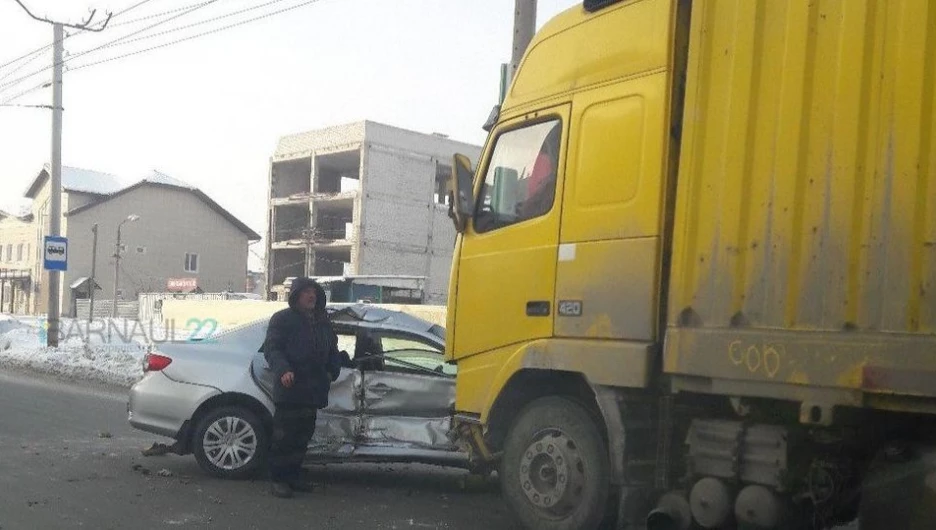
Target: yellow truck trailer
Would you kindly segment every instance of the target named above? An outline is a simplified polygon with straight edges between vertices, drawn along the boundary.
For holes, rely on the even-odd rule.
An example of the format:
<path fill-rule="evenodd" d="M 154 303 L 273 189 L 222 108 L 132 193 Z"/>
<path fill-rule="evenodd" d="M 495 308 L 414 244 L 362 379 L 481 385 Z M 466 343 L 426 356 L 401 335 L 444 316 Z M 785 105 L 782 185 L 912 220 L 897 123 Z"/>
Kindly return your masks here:
<path fill-rule="evenodd" d="M 936 474 L 932 465 L 936 432 L 936 2 L 922 0 L 587 0 L 550 20 L 533 38 L 506 96 L 487 121 L 488 139 L 476 170 L 461 156 L 454 161 L 452 217 L 459 231 L 449 290 L 447 356 L 458 365 L 455 426 L 479 468 L 497 468 L 506 501 L 523 526 L 540 529 L 592 528 L 614 519 L 619 527 L 828 529 L 861 516 L 862 527 L 936 528 Z"/>

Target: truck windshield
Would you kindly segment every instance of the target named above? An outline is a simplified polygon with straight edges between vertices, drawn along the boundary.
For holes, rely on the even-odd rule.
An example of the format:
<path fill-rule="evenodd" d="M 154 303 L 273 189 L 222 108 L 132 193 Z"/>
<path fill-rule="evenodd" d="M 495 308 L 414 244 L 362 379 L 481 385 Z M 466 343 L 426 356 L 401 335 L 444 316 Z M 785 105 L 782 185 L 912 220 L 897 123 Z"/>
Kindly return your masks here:
<path fill-rule="evenodd" d="M 555 195 L 561 130 L 561 121 L 554 119 L 505 132 L 498 137 L 485 178 L 475 219 L 475 229 L 479 232 L 485 232 L 545 215 L 552 207 Z"/>

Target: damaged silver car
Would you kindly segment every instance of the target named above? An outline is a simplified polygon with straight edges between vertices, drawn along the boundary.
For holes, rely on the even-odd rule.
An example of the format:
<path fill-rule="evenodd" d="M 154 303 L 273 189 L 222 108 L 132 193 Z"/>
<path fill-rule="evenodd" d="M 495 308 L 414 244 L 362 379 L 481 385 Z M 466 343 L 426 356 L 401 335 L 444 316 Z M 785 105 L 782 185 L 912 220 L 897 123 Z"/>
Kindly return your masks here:
<path fill-rule="evenodd" d="M 332 304 L 327 308 L 339 338 L 339 349 L 347 351 L 353 365 L 342 369 L 329 394 L 329 406 L 319 412 L 315 435 L 309 447 L 307 461 L 322 462 L 364 461 L 369 462 L 404 461 L 468 467 L 468 458 L 448 437 L 454 407 L 456 366 L 444 362 L 445 329 L 408 314 L 364 304 Z M 144 377 L 131 389 L 128 407 L 129 423 L 137 429 L 173 438 L 174 442 L 163 451 L 182 455 L 193 454 L 201 467 L 211 475 L 224 478 L 246 477 L 264 466 L 274 405 L 270 397 L 274 379 L 259 348 L 265 337 L 268 318 L 218 335 L 205 342 L 164 344 L 144 359 Z"/>

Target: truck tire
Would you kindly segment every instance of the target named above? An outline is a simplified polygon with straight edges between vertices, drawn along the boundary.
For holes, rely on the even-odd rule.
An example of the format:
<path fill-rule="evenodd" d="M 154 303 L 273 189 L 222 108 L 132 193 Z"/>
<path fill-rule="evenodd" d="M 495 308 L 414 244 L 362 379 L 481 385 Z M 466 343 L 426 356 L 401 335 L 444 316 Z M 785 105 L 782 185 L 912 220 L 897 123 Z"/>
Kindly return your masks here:
<path fill-rule="evenodd" d="M 193 434 L 192 445 L 196 461 L 203 470 L 214 477 L 225 479 L 241 479 L 250 477 L 257 473 L 265 463 L 269 443 L 268 434 L 263 424 L 251 410 L 241 406 L 227 406 L 210 411 L 200 419 Z"/>
<path fill-rule="evenodd" d="M 500 473 L 502 493 L 513 514 L 525 528 L 541 530 L 588 530 L 598 528 L 605 516 L 609 493 L 609 460 L 606 445 L 592 417 L 583 407 L 568 399 L 557 397 L 545 397 L 533 401 L 520 412 L 505 441 Z"/>

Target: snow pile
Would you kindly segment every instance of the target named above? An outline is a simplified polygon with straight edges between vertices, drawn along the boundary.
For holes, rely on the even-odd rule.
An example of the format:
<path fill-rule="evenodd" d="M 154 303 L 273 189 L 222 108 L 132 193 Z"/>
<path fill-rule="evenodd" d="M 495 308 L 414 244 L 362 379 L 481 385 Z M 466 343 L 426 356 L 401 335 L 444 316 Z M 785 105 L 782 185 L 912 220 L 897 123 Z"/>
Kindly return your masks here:
<path fill-rule="evenodd" d="M 16 329 L 25 328 L 27 324 L 8 315 L 0 314 L 0 352 L 10 349 L 12 346 L 12 340 L 6 335 L 10 332 Z"/>
<path fill-rule="evenodd" d="M 65 318 L 60 321 L 59 345 L 55 348 L 46 347 L 48 323 L 41 317 L 11 317 L 0 314 L 0 367 L 7 366 L 28 369 L 71 379 L 83 379 L 130 387 L 142 377 L 142 357 L 162 342 L 184 342 L 194 338 L 209 338 L 221 332 L 220 328 L 208 326 L 179 327 L 172 323 L 159 322 L 147 323 L 124 319 L 97 319 L 89 325 L 88 321 Z"/>
<path fill-rule="evenodd" d="M 12 330 L 20 327 L 24 327 L 26 324 L 7 315 L 0 314 L 0 336 Z"/>
<path fill-rule="evenodd" d="M 92 328 L 89 334 L 87 323 L 64 318 L 61 322 L 61 339 L 57 348 L 48 348 L 46 336 L 47 325 L 42 319 L 0 319 L 0 365 L 28 369 L 72 379 L 91 380 L 128 387 L 142 377 L 142 356 L 152 348 L 146 336 L 134 331 L 133 321 L 123 322 L 112 321 Z"/>
<path fill-rule="evenodd" d="M 6 334 L 12 343 L 12 347 L 0 353 L 0 366 L 6 365 L 33 370 L 73 379 L 88 379 L 128 387 L 133 385 L 142 375 L 142 357 L 149 350 L 145 344 L 133 344 L 113 346 L 107 345 L 89 345 L 72 338 L 55 348 L 41 347 L 35 330 L 17 329 Z"/>

